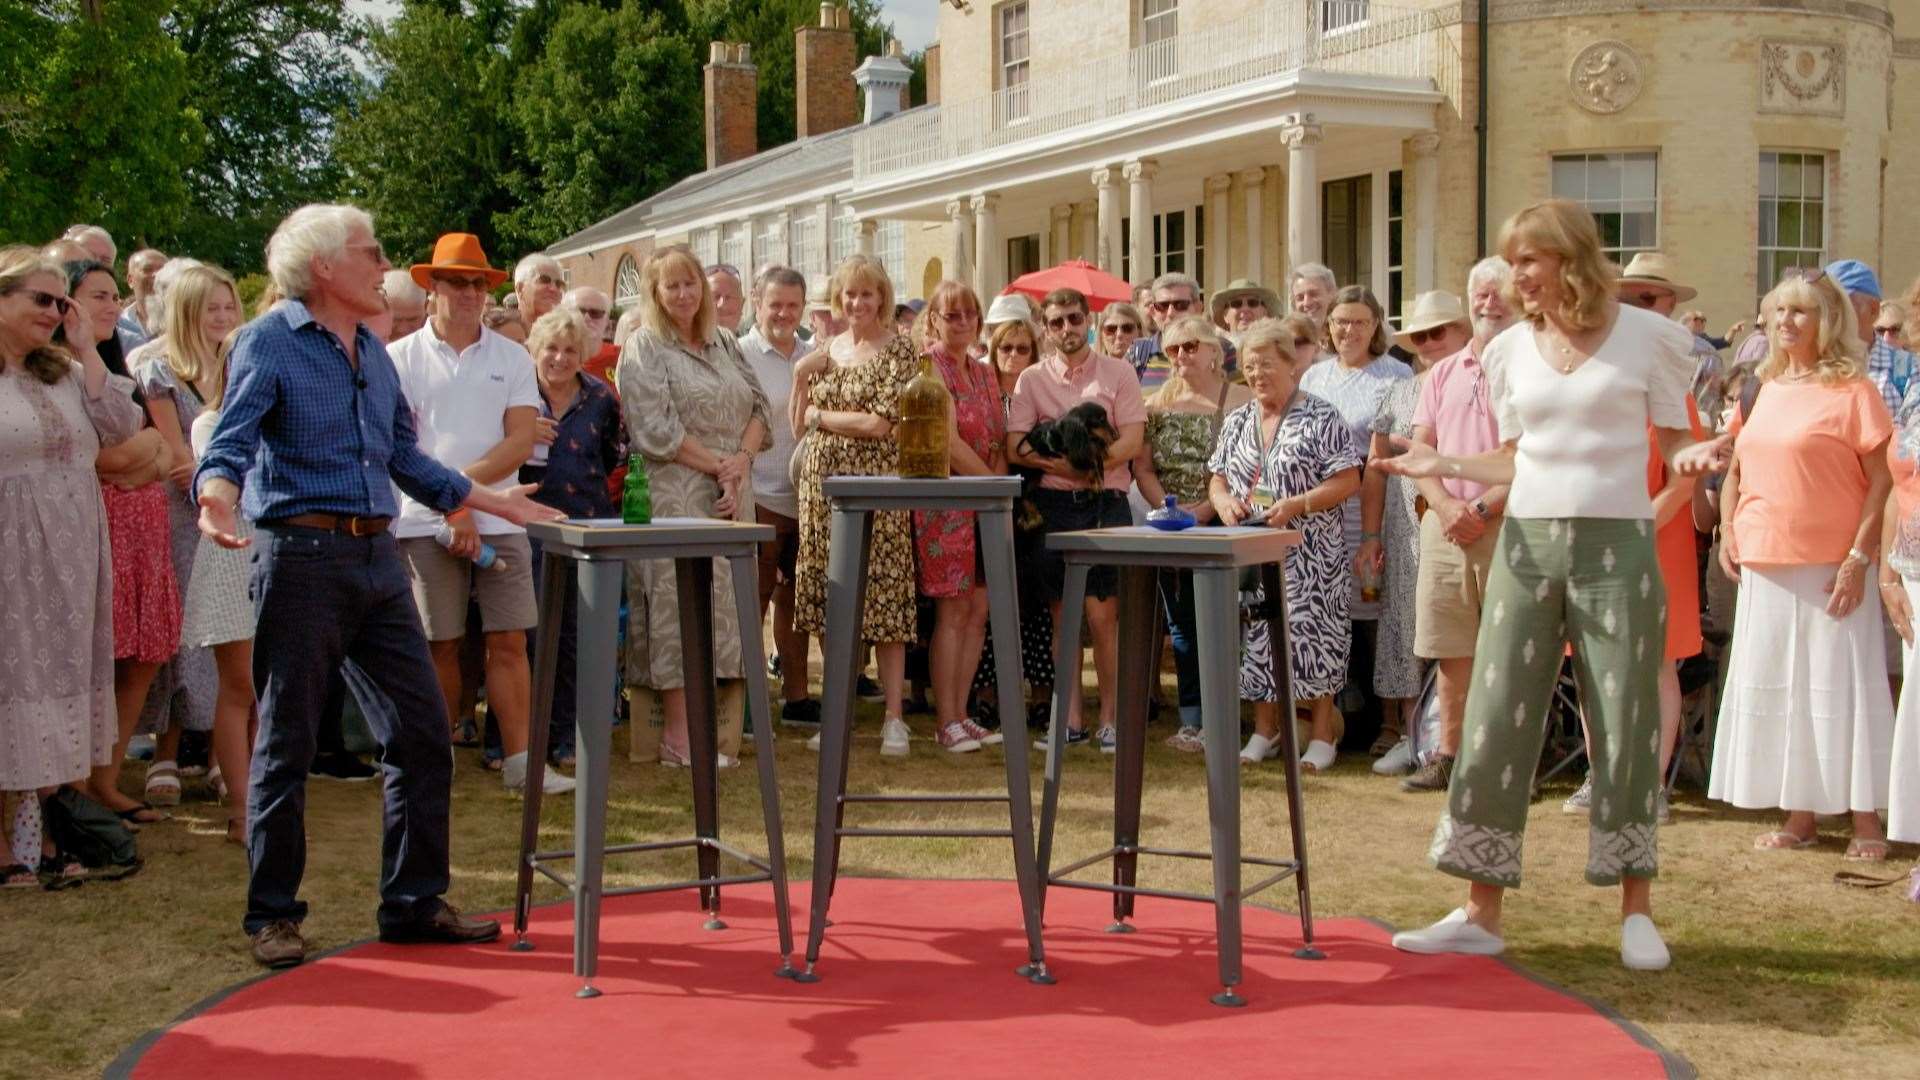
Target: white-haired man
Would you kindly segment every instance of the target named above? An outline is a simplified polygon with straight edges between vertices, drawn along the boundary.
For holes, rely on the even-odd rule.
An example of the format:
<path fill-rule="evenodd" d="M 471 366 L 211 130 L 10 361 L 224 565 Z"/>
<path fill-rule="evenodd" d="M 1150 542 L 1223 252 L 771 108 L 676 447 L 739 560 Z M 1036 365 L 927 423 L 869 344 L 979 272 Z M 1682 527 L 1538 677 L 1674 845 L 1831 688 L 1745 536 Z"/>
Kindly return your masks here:
<path fill-rule="evenodd" d="M 1292 313 L 1301 315 L 1311 320 L 1323 338 L 1330 304 L 1339 289 L 1336 277 L 1330 268 L 1321 263 L 1306 263 L 1295 266 L 1287 278 L 1287 297 Z"/>
<path fill-rule="evenodd" d="M 307 909 L 297 896 L 305 865 L 304 786 L 329 682 L 344 660 L 352 659 L 394 705 L 367 715 L 387 774 L 378 930 L 384 941 L 470 943 L 497 938 L 497 922 L 464 918 L 441 897 L 449 887 L 449 810 L 452 761 L 447 719 L 403 564 L 388 529 L 396 513 L 394 486 L 443 512 L 465 505 L 518 522 L 557 519 L 561 513 L 529 501 L 530 485 L 496 492 L 437 463 L 417 446 L 412 415 L 387 352 L 362 321 L 383 309 L 381 277 L 390 266 L 365 213 L 347 205 L 301 207 L 282 222 L 267 244 L 268 271 L 288 299 L 241 330 L 230 358 L 224 408 L 195 476 L 201 531 L 225 547 L 257 546 L 250 585 L 257 625 L 253 652 L 261 721 L 248 792 L 249 895 L 244 923 L 256 961 L 275 968 L 299 964 L 307 949 L 299 928 Z M 257 525 L 252 541 L 237 536 L 236 509 Z"/>
<path fill-rule="evenodd" d="M 115 328 L 122 343 L 123 355 L 128 354 L 154 336 L 149 310 L 149 301 L 154 296 L 156 276 L 168 260 L 165 254 L 155 249 L 147 248 L 135 252 L 128 260 L 126 276 L 130 294 Z"/>
<path fill-rule="evenodd" d="M 742 324 L 746 305 L 746 299 L 743 282 L 738 269 L 730 264 L 721 263 L 706 267 L 706 277 L 713 296 L 716 325 L 737 333 Z"/>
<path fill-rule="evenodd" d="M 1202 290 L 1196 279 L 1184 273 L 1170 272 L 1155 278 L 1150 287 L 1152 297 L 1147 308 L 1155 327 L 1164 328 L 1180 317 L 1190 314 L 1206 316 Z M 1129 349 L 1127 358 L 1132 364 L 1144 394 L 1151 394 L 1161 386 L 1172 372 L 1172 364 L 1161 347 L 1161 329 L 1156 329 L 1153 333 L 1137 339 Z M 1223 338 L 1220 343 L 1223 371 L 1231 376 L 1237 374 L 1237 351 L 1233 342 Z"/>
<path fill-rule="evenodd" d="M 514 295 L 524 323 L 530 329 L 535 321 L 559 305 L 567 288 L 561 265 L 553 257 L 537 253 L 520 258 L 513 271 Z"/>
<path fill-rule="evenodd" d="M 100 226 L 88 224 L 77 224 L 69 228 L 62 238 L 75 241 L 87 250 L 92 258 L 111 269 L 115 267 L 117 259 L 117 247 L 110 233 Z"/>
<path fill-rule="evenodd" d="M 391 314 L 391 325 L 389 341 L 397 341 L 416 332 L 426 323 L 428 315 L 428 294 L 413 279 L 408 271 L 396 269 L 387 272 L 383 278 L 383 289 L 387 298 Z"/>
<path fill-rule="evenodd" d="M 1437 662 L 1437 694 L 1443 717 L 1439 746 L 1401 786 L 1408 791 L 1446 791 L 1461 733 L 1483 599 L 1507 494 L 1507 485 L 1487 486 L 1462 480 L 1419 479 L 1415 485 L 1429 508 L 1420 521 L 1420 556 L 1416 588 L 1415 656 Z M 1467 289 L 1473 336 L 1465 348 L 1435 364 L 1426 375 L 1414 413 L 1412 439 L 1449 454 L 1472 455 L 1491 451 L 1501 444 L 1496 416 L 1487 391 L 1486 373 L 1478 359 L 1489 342 L 1515 321 L 1503 295 L 1513 272 L 1504 259 L 1490 256 L 1471 268 Z"/>
<path fill-rule="evenodd" d="M 618 345 L 610 340 L 613 321 L 613 305 L 606 293 L 592 286 L 581 286 L 568 291 L 563 298 L 561 305 L 579 314 L 587 329 L 588 338 L 595 350 L 594 354 L 581 358 L 584 371 L 613 386 L 613 370 L 617 364 L 620 350 Z"/>

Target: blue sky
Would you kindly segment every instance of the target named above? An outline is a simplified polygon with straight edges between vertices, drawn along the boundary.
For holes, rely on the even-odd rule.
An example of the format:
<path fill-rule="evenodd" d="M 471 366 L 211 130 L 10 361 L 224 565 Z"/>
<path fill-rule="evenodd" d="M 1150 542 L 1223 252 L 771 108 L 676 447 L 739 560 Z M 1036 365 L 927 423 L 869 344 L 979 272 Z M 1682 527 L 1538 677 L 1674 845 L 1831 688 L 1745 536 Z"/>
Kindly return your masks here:
<path fill-rule="evenodd" d="M 905 49 L 910 52 L 923 49 L 933 41 L 937 30 L 938 7 L 942 0 L 881 0 L 881 7 L 886 19 L 890 20 Z M 391 15 L 399 7 L 395 0 L 349 0 L 348 6 L 356 11 L 383 17 Z"/>

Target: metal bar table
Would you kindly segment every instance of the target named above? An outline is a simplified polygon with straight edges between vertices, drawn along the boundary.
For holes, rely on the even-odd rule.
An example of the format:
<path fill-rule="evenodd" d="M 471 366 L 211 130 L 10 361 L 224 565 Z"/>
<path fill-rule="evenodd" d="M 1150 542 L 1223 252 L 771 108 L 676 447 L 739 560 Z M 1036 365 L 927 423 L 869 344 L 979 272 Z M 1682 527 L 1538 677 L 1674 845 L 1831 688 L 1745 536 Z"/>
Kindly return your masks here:
<path fill-rule="evenodd" d="M 697 888 L 708 929 L 719 929 L 721 886 L 772 882 L 781 958 L 777 975 L 790 978 L 793 946 L 763 647 L 758 633 L 757 544 L 774 538 L 771 526 L 707 519 L 659 519 L 648 525 L 628 525 L 616 520 L 568 520 L 528 525 L 528 532 L 544 549 L 539 637 L 537 641 L 514 925 L 517 951 L 533 948 L 526 936 L 535 871 L 568 889 L 574 904 L 574 972 L 584 981 L 577 997 L 599 996 L 592 983 L 598 968 L 600 906 L 604 897 Z M 606 846 L 605 834 L 620 599 L 626 562 L 665 559 L 674 561 L 683 657 L 695 823 L 692 838 Z M 723 843 L 718 834 L 712 592 L 714 559 L 729 560 L 741 641 L 741 660 L 754 728 L 768 854 L 764 860 Z M 577 724 L 574 849 L 538 852 L 538 831 L 561 622 L 568 592 L 578 589 Z M 610 889 L 602 886 L 606 854 L 695 848 L 698 877 L 685 881 Z M 722 854 L 751 866 L 753 872 L 722 875 L 718 864 Z M 566 859 L 577 863 L 571 880 L 543 864 Z"/>
<path fill-rule="evenodd" d="M 1066 572 L 1056 648 L 1055 698 L 1048 740 L 1038 853 L 1043 890 L 1056 886 L 1114 893 L 1114 933 L 1127 933 L 1137 895 L 1213 903 L 1222 991 L 1212 1002 L 1234 1008 L 1245 1003 L 1234 988 L 1242 981 L 1242 901 L 1292 876 L 1297 884 L 1304 943 L 1296 957 L 1320 959 L 1314 944 L 1293 703 L 1286 597 L 1280 563 L 1301 538 L 1298 531 L 1263 527 L 1201 528 L 1169 533 L 1145 526 L 1053 533 L 1047 544 L 1064 555 Z M 1155 595 L 1157 569 L 1191 570 L 1194 584 L 1211 847 L 1207 853 L 1142 845 L 1140 838 L 1142 786 L 1148 703 L 1159 666 L 1153 651 L 1153 626 L 1163 617 Z M 1111 847 L 1052 871 L 1052 839 L 1057 817 L 1068 693 L 1081 679 L 1081 628 L 1089 570 L 1096 564 L 1119 567 L 1117 725 L 1114 794 L 1114 841 Z M 1241 567 L 1259 566 L 1265 601 L 1257 617 L 1268 619 L 1272 634 L 1274 677 L 1283 711 L 1280 729 L 1293 853 L 1291 860 L 1246 856 L 1241 850 L 1238 669 L 1240 649 L 1238 588 Z M 1211 860 L 1214 886 L 1211 895 L 1140 887 L 1136 875 L 1140 855 Z M 1100 862 L 1111 862 L 1111 882 L 1076 881 L 1070 875 Z M 1243 889 L 1242 864 L 1265 868 L 1270 874 Z"/>
<path fill-rule="evenodd" d="M 825 479 L 822 488 L 831 505 L 819 789 L 806 968 L 796 979 L 812 983 L 826 927 L 843 837 L 1003 837 L 1011 839 L 1029 958 L 1016 973 L 1042 985 L 1055 981 L 1046 969 L 1040 925 L 1041 883 L 1035 855 L 1027 741 L 1017 722 L 1023 712 L 1011 507 L 1021 491 L 1020 477 L 973 477 L 925 480 L 850 476 Z M 1007 795 L 846 795 L 855 681 L 864 654 L 858 640 L 865 600 L 872 525 L 875 511 L 968 510 L 977 513 L 978 537 L 989 596 L 989 630 L 996 658 L 997 696 L 1003 723 Z M 847 803 L 1007 802 L 1009 829 L 885 829 L 844 827 Z"/>

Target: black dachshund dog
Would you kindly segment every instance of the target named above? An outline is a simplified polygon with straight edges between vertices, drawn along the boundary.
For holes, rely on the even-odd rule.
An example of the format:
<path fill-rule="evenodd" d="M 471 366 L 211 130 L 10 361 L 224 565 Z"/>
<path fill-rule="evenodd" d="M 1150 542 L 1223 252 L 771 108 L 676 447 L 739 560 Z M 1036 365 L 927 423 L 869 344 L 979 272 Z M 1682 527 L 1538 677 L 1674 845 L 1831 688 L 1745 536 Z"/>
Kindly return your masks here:
<path fill-rule="evenodd" d="M 1105 461 L 1111 445 L 1119 437 L 1103 405 L 1088 401 L 1074 407 L 1058 418 L 1037 423 L 1020 441 L 1021 452 L 1039 458 L 1064 460 L 1094 485 L 1099 485 L 1105 472 Z"/>

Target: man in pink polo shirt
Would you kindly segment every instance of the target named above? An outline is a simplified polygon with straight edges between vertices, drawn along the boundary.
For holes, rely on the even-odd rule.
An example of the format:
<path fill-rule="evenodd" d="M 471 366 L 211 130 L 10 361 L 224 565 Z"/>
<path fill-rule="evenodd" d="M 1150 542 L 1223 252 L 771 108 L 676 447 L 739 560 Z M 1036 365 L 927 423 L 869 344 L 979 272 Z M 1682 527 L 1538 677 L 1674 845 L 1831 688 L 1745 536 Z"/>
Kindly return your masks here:
<path fill-rule="evenodd" d="M 1437 695 L 1444 719 L 1438 748 L 1401 786 L 1408 791 L 1446 791 L 1460 738 L 1483 597 L 1508 487 L 1489 487 L 1460 479 L 1415 481 L 1427 507 L 1420 521 L 1420 559 L 1416 590 L 1415 655 L 1437 661 Z M 1478 359 L 1487 344 L 1514 322 L 1503 295 L 1512 275 L 1506 260 L 1492 256 L 1475 265 L 1469 275 L 1468 290 L 1473 336 L 1465 348 L 1435 364 L 1425 378 L 1414 414 L 1412 438 L 1449 455 L 1474 455 L 1500 446 L 1497 421 L 1488 394 L 1486 374 Z"/>
<path fill-rule="evenodd" d="M 1098 354 L 1088 346 L 1089 303 L 1081 292 L 1063 288 L 1046 295 L 1042 304 L 1049 355 L 1020 373 L 1012 399 L 1007 438 L 1007 457 L 1011 464 L 1040 470 L 1043 478 L 1031 498 L 1050 532 L 1131 525 L 1127 494 L 1132 479 L 1129 464 L 1142 445 L 1147 414 L 1138 378 L 1128 361 Z M 1103 406 L 1115 434 L 1107 449 L 1104 474 L 1097 483 L 1061 458 L 1036 456 L 1022 441 L 1041 422 L 1055 420 L 1087 401 Z M 1103 565 L 1089 572 L 1085 616 L 1092 640 L 1100 698 L 1100 724 L 1096 738 L 1103 752 L 1114 752 L 1116 703 L 1113 691 L 1117 667 L 1117 572 Z M 1058 633 L 1065 564 L 1058 553 L 1043 552 L 1040 558 L 1042 585 Z M 1068 714 L 1068 746 L 1087 741 L 1078 686 L 1073 687 Z"/>

